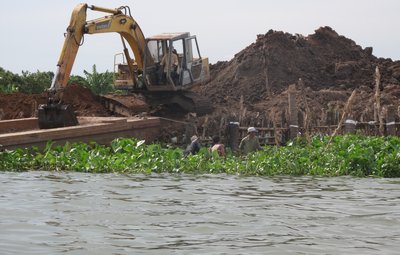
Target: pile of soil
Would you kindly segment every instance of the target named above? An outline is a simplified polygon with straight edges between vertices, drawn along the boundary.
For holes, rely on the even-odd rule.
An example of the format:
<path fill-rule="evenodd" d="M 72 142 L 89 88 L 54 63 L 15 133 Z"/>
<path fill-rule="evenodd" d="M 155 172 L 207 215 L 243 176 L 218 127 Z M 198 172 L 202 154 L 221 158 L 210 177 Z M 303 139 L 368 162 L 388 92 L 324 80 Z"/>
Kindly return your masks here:
<path fill-rule="evenodd" d="M 217 102 L 224 102 L 227 96 L 238 99 L 243 95 L 245 101 L 252 102 L 261 100 L 268 96 L 280 93 L 287 89 L 290 84 L 297 83 L 300 78 L 306 86 L 314 90 L 333 88 L 344 90 L 353 89 L 362 85 L 372 87 L 374 83 L 373 76 L 377 65 L 381 70 L 383 84 L 400 84 L 400 61 L 394 62 L 390 59 L 378 58 L 372 55 L 372 47 L 363 49 L 353 41 L 343 36 L 338 35 L 331 27 L 322 27 L 307 37 L 269 30 L 265 35 L 257 35 L 257 41 L 240 52 L 229 62 L 219 62 L 211 67 L 212 81 L 202 88 L 203 93 L 211 97 Z"/>
<path fill-rule="evenodd" d="M 77 116 L 90 116 L 90 117 L 94 116 L 105 117 L 113 115 L 103 107 L 98 97 L 92 93 L 90 89 L 76 85 L 70 85 L 65 88 L 63 98 L 63 102 L 72 106 Z"/>
<path fill-rule="evenodd" d="M 211 65 L 211 81 L 207 84 L 196 89 L 198 93 L 211 98 L 217 109 L 210 117 L 218 122 L 223 116 L 226 120 L 240 121 L 242 125 L 262 125 L 287 126 L 288 114 L 288 99 L 287 91 L 290 84 L 296 84 L 298 105 L 303 116 L 299 116 L 299 120 L 304 119 L 306 113 L 314 124 L 325 124 L 327 116 L 332 110 L 336 116 L 340 115 L 346 102 L 353 90 L 358 89 L 350 113 L 355 119 L 374 120 L 375 68 L 378 66 L 381 74 L 382 106 L 393 105 L 397 109 L 399 105 L 400 87 L 400 61 L 374 57 L 372 47 L 363 48 L 350 39 L 340 35 L 329 27 L 321 27 L 313 34 L 306 36 L 269 30 L 266 34 L 257 36 L 256 42 L 237 53 L 232 60 Z"/>
<path fill-rule="evenodd" d="M 20 93 L 4 94 L 0 93 L 0 120 L 34 117 L 37 116 L 38 104 L 47 104 L 48 95 L 47 93 L 37 94 L 28 94 Z M 111 113 L 107 111 L 92 92 L 87 88 L 76 85 L 70 85 L 65 88 L 63 98 L 63 102 L 72 106 L 78 116 L 111 116 Z"/>
<path fill-rule="evenodd" d="M 20 93 L 6 94 L 0 93 L 0 120 L 12 119 L 21 118 L 26 118 L 38 115 L 37 114 L 38 105 L 46 102 L 46 98 L 41 95 L 36 95 Z"/>

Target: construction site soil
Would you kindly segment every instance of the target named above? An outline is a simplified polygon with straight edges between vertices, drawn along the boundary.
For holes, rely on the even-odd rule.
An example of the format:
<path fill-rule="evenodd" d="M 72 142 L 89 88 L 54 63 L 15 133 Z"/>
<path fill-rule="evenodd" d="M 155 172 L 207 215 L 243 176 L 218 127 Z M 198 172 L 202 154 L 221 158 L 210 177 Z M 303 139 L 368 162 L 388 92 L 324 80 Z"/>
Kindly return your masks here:
<path fill-rule="evenodd" d="M 197 132 L 211 136 L 220 131 L 230 121 L 238 121 L 244 126 L 263 126 L 286 127 L 288 123 L 288 88 L 296 90 L 300 123 L 306 119 L 314 125 L 336 124 L 341 115 L 345 105 L 352 92 L 357 90 L 348 113 L 354 120 L 367 121 L 376 120 L 375 75 L 377 66 L 381 75 L 380 82 L 381 104 L 383 111 L 390 105 L 396 109 L 396 122 L 399 118 L 400 94 L 400 62 L 374 56 L 372 47 L 363 48 L 350 39 L 340 35 L 330 27 L 320 27 L 313 34 L 306 36 L 270 30 L 266 34 L 258 35 L 256 41 L 235 55 L 230 61 L 218 62 L 210 66 L 211 80 L 206 84 L 193 88 L 194 91 L 211 99 L 215 111 L 206 116 L 180 115 L 172 115 L 182 121 L 194 122 L 198 128 Z M 46 102 L 46 95 L 31 95 L 16 93 L 18 94 L 0 94 L 0 119 L 9 119 L 34 116 L 38 105 Z M 106 110 L 95 96 L 88 89 L 71 85 L 65 89 L 64 102 L 72 105 L 79 116 L 111 116 L 110 112 Z M 178 123 L 175 127 L 167 126 L 165 134 L 180 132 Z M 146 108 L 140 100 L 137 114 L 142 112 Z M 159 111 L 149 111 L 149 114 L 159 114 Z"/>

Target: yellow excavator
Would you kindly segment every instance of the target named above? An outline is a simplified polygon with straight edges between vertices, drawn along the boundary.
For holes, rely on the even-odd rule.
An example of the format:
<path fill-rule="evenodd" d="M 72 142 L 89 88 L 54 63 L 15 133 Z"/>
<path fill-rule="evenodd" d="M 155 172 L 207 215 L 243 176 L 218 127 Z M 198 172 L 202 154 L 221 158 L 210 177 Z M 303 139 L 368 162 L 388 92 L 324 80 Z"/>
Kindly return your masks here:
<path fill-rule="evenodd" d="M 188 91 L 193 85 L 206 83 L 210 78 L 208 58 L 201 57 L 196 37 L 187 32 L 183 33 L 165 33 L 146 38 L 138 24 L 133 18 L 129 6 L 124 6 L 113 9 L 84 4 L 77 4 L 72 13 L 70 23 L 67 30 L 63 47 L 57 65 L 57 70 L 49 91 L 49 98 L 47 104 L 40 105 L 38 111 L 39 127 L 43 129 L 78 125 L 78 121 L 74 112 L 70 105 L 63 104 L 62 99 L 63 90 L 67 85 L 78 50 L 84 40 L 84 35 L 88 34 L 111 33 L 116 33 L 120 35 L 123 47 L 124 62 L 117 65 L 117 75 L 114 84 L 117 89 L 144 93 L 155 104 L 176 104 L 188 112 L 196 112 L 200 114 L 207 112 L 211 109 L 210 102 L 198 95 Z M 86 20 L 88 9 L 109 14 L 103 17 L 92 20 Z M 127 44 L 135 57 L 131 58 Z"/>

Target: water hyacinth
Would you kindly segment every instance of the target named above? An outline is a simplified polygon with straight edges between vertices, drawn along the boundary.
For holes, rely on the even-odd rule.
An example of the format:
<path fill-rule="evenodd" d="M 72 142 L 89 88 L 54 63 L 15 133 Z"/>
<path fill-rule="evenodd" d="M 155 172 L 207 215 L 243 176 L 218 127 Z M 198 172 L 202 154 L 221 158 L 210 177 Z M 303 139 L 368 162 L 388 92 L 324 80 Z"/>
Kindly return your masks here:
<path fill-rule="evenodd" d="M 108 173 L 112 172 L 123 173 L 192 173 L 199 174 L 220 173 L 240 175 L 264 176 L 281 175 L 303 175 L 334 176 L 349 175 L 353 176 L 400 177 L 400 139 L 396 137 L 368 137 L 357 135 L 346 135 L 344 136 L 337 136 L 329 143 L 329 137 L 315 136 L 309 143 L 300 139 L 289 143 L 285 146 L 266 146 L 260 151 L 245 156 L 232 153 L 228 150 L 227 156 L 222 158 L 215 154 L 210 154 L 206 148 L 202 148 L 198 154 L 184 157 L 180 148 L 165 148 L 158 144 L 145 145 L 143 141 L 135 139 L 116 139 L 108 146 L 101 145 L 94 143 L 86 144 L 82 143 L 66 144 L 62 146 L 55 146 L 50 141 L 44 150 L 40 151 L 36 148 L 9 150 L 0 151 L 0 171 L 21 171 L 38 170 L 61 171 L 73 171 L 99 173 Z"/>

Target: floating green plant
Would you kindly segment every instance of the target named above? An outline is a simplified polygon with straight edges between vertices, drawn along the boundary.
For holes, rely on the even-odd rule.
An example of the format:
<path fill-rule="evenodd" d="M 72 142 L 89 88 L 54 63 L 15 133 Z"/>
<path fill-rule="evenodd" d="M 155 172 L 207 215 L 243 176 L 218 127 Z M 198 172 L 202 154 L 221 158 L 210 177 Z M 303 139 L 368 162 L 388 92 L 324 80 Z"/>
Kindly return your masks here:
<path fill-rule="evenodd" d="M 222 158 L 210 153 L 205 147 L 196 155 L 183 156 L 181 148 L 165 148 L 158 144 L 145 145 L 142 141 L 134 139 L 116 139 L 108 146 L 101 145 L 94 143 L 86 144 L 82 143 L 66 144 L 62 146 L 56 146 L 50 141 L 42 152 L 36 148 L 9 150 L 0 151 L 0 171 L 28 171 L 32 170 L 71 171 L 99 173 L 108 173 L 112 172 L 125 173 L 160 173 L 164 172 L 175 173 L 213 173 L 217 174 L 222 173 L 240 175 L 266 176 L 277 175 L 302 175 L 335 176 L 349 175 L 353 176 L 400 177 L 400 139 L 396 137 L 369 137 L 357 135 L 347 135 L 343 136 L 337 136 L 329 143 L 329 137 L 315 136 L 309 143 L 300 139 L 289 143 L 285 146 L 266 146 L 262 150 L 245 156 L 237 155 L 228 151 L 228 155 Z"/>

